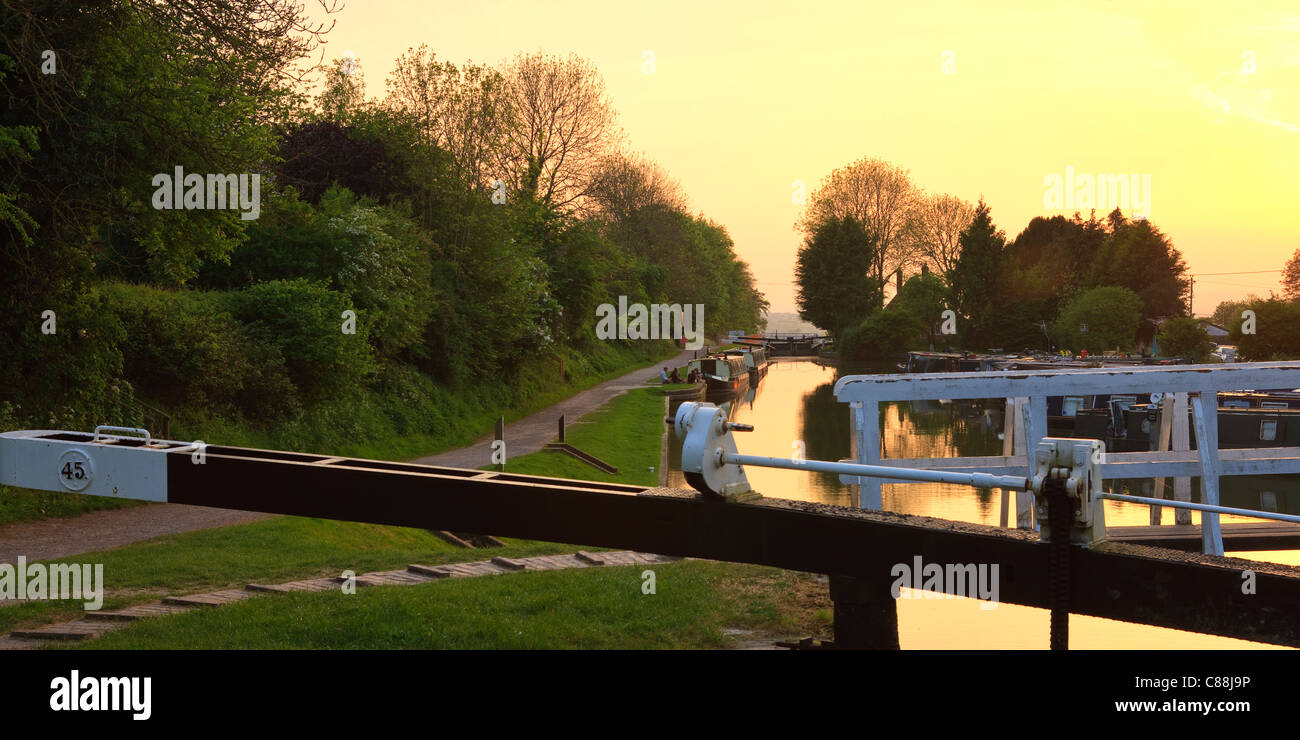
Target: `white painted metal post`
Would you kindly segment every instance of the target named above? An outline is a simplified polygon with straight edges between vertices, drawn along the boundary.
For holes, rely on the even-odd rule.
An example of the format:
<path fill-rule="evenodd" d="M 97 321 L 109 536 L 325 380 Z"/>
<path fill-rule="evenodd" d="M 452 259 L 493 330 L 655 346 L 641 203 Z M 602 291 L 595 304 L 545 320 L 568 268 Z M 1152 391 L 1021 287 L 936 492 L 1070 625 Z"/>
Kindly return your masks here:
<path fill-rule="evenodd" d="M 1189 411 L 1188 392 L 1179 392 L 1174 394 L 1173 417 L 1173 451 L 1190 451 Z M 1175 478 L 1174 499 L 1178 501 L 1190 502 L 1191 479 L 1187 477 Z M 1192 524 L 1191 510 L 1179 508 L 1175 510 L 1175 524 Z"/>
<path fill-rule="evenodd" d="M 1198 457 L 1201 463 L 1201 479 L 1202 503 L 1219 506 L 1219 476 L 1221 467 L 1218 446 L 1217 393 L 1203 393 L 1193 399 L 1194 419 L 1196 426 Z M 1203 553 L 1222 556 L 1224 552 L 1218 512 L 1201 511 L 1201 526 L 1203 542 Z"/>

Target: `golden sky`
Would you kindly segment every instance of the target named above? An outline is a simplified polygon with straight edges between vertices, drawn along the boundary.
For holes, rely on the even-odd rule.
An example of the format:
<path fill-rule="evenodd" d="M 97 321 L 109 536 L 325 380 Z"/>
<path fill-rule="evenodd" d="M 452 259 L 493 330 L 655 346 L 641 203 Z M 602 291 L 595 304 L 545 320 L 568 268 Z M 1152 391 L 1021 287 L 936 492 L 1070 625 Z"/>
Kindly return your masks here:
<path fill-rule="evenodd" d="M 623 0 L 505 1 L 351 0 L 328 37 L 327 58 L 354 52 L 373 98 L 379 96 L 397 55 L 424 42 L 444 60 L 499 64 L 518 51 L 575 52 L 598 65 L 632 148 L 644 151 L 682 183 L 692 207 L 725 226 L 777 312 L 794 311 L 792 269 L 798 243 L 794 181 L 803 181 L 810 192 L 831 169 L 868 155 L 908 168 L 917 186 L 989 203 L 997 225 L 1013 238 L 1035 215 L 1048 215 L 1045 179 L 1072 173 L 1150 176 L 1150 218 L 1180 249 L 1193 274 L 1279 269 L 1300 244 L 1300 4 L 1293 0 L 1256 3 L 952 2 L 899 3 Z M 1207 315 L 1220 300 L 1278 289 L 1277 274 L 1198 277 L 1195 310 Z"/>

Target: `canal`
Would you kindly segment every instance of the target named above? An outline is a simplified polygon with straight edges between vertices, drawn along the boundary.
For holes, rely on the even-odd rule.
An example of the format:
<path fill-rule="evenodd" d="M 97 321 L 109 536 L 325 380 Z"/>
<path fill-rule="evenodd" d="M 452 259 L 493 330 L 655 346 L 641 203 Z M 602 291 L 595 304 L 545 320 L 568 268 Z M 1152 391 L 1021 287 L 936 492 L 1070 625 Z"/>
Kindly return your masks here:
<path fill-rule="evenodd" d="M 741 453 L 790 457 L 801 449 L 806 458 L 832 461 L 851 457 L 852 428 L 847 404 L 836 402 L 833 391 L 837 370 L 810 360 L 777 358 L 759 385 L 737 400 L 709 399 L 730 406 L 731 420 L 754 425 L 754 431 L 735 435 Z M 903 649 L 1046 649 L 1048 638 L 1048 611 L 1010 604 L 995 605 L 966 598 L 926 599 L 906 588 L 898 604 L 900 643 Z M 1002 451 L 1000 404 L 908 402 L 881 404 L 883 457 L 996 456 Z M 1248 642 L 1076 615 L 1071 617 L 1071 649 L 1245 649 L 1274 647 Z M 882 490 L 883 507 L 889 511 L 993 525 L 1000 523 L 1000 492 L 943 484 L 886 484 Z M 745 468 L 752 487 L 767 496 L 853 506 L 856 502 L 854 487 L 840 484 L 837 475 L 753 467 Z M 1300 482 L 1291 477 L 1267 476 L 1251 480 L 1224 478 L 1223 504 L 1260 509 L 1262 497 L 1287 513 L 1300 513 Z M 1109 526 L 1150 524 L 1149 507 L 1107 500 L 1105 515 Z M 1227 552 L 1229 556 L 1300 565 L 1300 550 L 1241 553 Z M 670 438 L 669 486 L 686 486 L 680 467 L 680 440 Z M 1150 483 L 1133 481 L 1132 493 L 1150 495 Z M 883 368 L 860 368 L 850 374 L 889 372 Z M 1163 523 L 1173 523 L 1173 510 L 1164 508 Z M 1193 479 L 1193 501 L 1199 496 L 1199 481 Z M 1220 521 L 1257 521 L 1223 515 Z M 1199 513 L 1193 512 L 1193 523 L 1199 523 Z M 1015 523 L 1014 499 L 1010 519 Z"/>

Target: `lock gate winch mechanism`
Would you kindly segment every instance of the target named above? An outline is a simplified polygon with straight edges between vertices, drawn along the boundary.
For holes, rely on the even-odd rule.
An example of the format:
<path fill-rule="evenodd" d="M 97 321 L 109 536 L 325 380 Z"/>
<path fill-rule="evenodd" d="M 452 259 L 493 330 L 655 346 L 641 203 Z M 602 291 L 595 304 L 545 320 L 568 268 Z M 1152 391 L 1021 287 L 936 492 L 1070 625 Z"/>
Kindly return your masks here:
<path fill-rule="evenodd" d="M 834 473 L 842 475 L 922 482 L 933 482 L 1028 491 L 1035 494 L 1035 508 L 1043 542 L 1050 542 L 1063 531 L 1068 543 L 1087 547 L 1106 538 L 1102 514 L 1101 465 L 1105 447 L 1098 439 L 1042 438 L 1034 451 L 1034 473 L 1031 477 L 999 475 L 977 472 L 959 472 L 801 459 L 777 458 L 740 454 L 730 431 L 753 431 L 753 426 L 727 421 L 727 410 L 706 402 L 687 402 L 680 405 L 674 419 L 676 434 L 682 441 L 682 469 L 689 484 L 706 496 L 729 501 L 756 497 L 745 473 L 743 465 Z M 1056 510 L 1056 520 L 1050 510 Z"/>

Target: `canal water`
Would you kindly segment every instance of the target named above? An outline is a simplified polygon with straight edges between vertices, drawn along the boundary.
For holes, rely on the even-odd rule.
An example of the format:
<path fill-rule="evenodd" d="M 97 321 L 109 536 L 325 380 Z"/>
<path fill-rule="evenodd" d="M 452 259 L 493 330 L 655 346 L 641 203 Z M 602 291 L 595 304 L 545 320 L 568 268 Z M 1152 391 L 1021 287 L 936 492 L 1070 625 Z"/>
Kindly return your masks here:
<path fill-rule="evenodd" d="M 791 458 L 802 446 L 805 458 L 835 461 L 851 457 L 852 428 L 847 404 L 837 402 L 832 391 L 838 371 L 811 360 L 777 358 L 760 384 L 738 400 L 709 399 L 729 406 L 731 420 L 754 425 L 755 431 L 735 434 L 741 453 Z M 924 599 L 920 593 L 905 589 L 898 603 L 900 642 L 903 649 L 1046 649 L 1048 640 L 1048 611 L 1003 603 L 995 605 L 967 598 Z M 884 458 L 1001 455 L 1001 404 L 906 402 L 882 404 Z M 1072 614 L 1070 645 L 1072 649 L 1245 649 L 1273 646 Z M 883 506 L 889 511 L 993 525 L 1000 524 L 1000 492 L 946 484 L 885 484 L 882 489 Z M 836 475 L 749 466 L 745 471 L 753 488 L 766 496 L 855 506 L 855 487 L 840 484 Z M 1226 479 L 1222 503 L 1245 508 L 1273 508 L 1290 513 L 1300 513 L 1300 482 L 1289 476 L 1265 476 L 1254 480 Z M 1107 500 L 1105 518 L 1110 526 L 1150 524 L 1149 507 Z M 1227 552 L 1229 556 L 1300 565 L 1300 550 L 1244 553 Z M 669 486 L 686 486 L 680 467 L 680 440 L 670 436 Z M 1150 495 L 1148 483 L 1134 481 L 1132 493 Z M 1173 523 L 1173 509 L 1164 508 L 1163 523 Z M 890 372 L 884 368 L 862 368 L 853 373 Z M 1258 521 L 1224 515 L 1220 521 Z M 1198 499 L 1199 481 L 1193 480 L 1192 497 Z M 1010 519 L 1015 524 L 1014 497 L 1010 503 Z M 1199 523 L 1199 513 L 1193 512 L 1193 523 Z"/>

